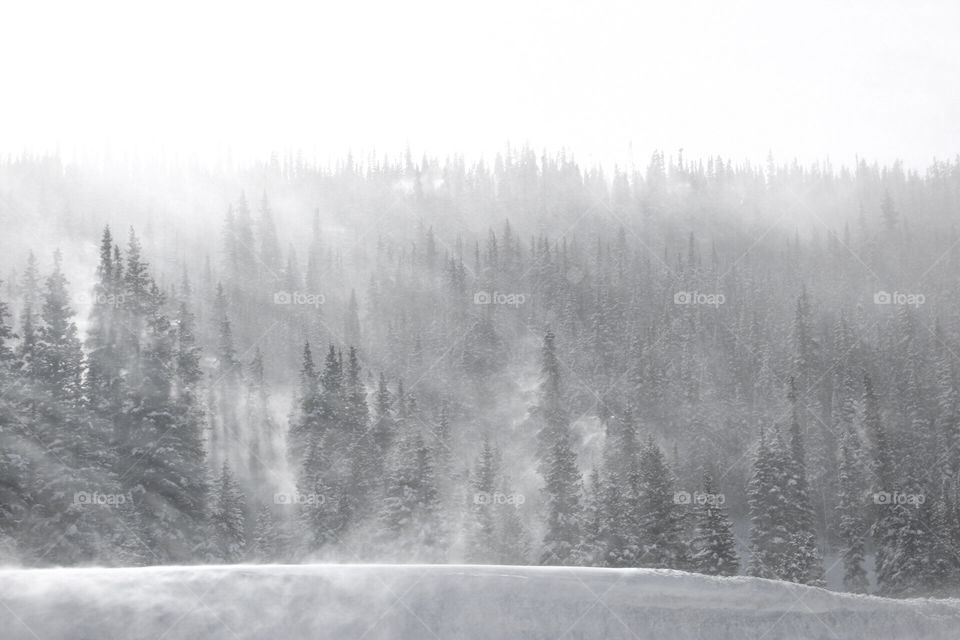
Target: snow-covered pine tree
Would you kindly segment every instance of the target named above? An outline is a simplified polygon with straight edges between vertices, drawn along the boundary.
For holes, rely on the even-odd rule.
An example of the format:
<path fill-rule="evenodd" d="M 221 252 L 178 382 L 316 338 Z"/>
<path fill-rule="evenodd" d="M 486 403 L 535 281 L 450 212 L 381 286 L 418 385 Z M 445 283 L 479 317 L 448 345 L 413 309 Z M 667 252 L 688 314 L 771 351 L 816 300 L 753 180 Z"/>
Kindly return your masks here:
<path fill-rule="evenodd" d="M 236 438 L 240 431 L 240 423 L 241 391 L 243 379 L 243 368 L 237 357 L 233 335 L 233 327 L 228 311 L 228 300 L 222 284 L 218 283 L 214 303 L 214 320 L 217 332 L 216 365 L 212 387 L 216 400 L 216 406 L 212 408 L 214 412 L 208 453 L 214 469 L 229 459 L 228 452 L 229 442 Z"/>
<path fill-rule="evenodd" d="M 184 354 L 179 354 L 178 330 L 163 312 L 165 297 L 154 284 L 147 292 L 151 299 L 139 301 L 146 320 L 141 336 L 137 340 L 137 376 L 131 380 L 125 400 L 125 431 L 120 449 L 122 486 L 135 503 L 144 542 L 161 562 L 184 562 L 190 559 L 201 535 L 198 529 L 204 511 L 203 452 L 200 439 L 201 419 L 184 386 L 186 405 L 179 405 L 176 395 L 178 373 L 188 376 L 182 381 L 195 388 L 199 369 L 189 370 L 188 353 L 191 349 L 190 319 L 185 316 Z M 182 355 L 187 369 L 178 370 L 178 355 Z"/>
<path fill-rule="evenodd" d="M 751 521 L 750 548 L 751 559 L 747 571 L 748 575 L 779 580 L 779 572 L 787 555 L 790 533 L 786 526 L 785 484 L 782 470 L 787 461 L 778 438 L 769 438 L 762 429 L 748 489 L 748 501 Z"/>
<path fill-rule="evenodd" d="M 927 546 L 927 556 L 921 570 L 920 581 L 922 588 L 922 594 L 949 596 L 956 593 L 958 578 L 958 561 L 955 548 L 951 546 L 950 534 L 951 516 L 946 496 L 940 496 L 928 506 L 926 502 L 921 508 L 930 509 L 927 521 L 929 528 Z"/>
<path fill-rule="evenodd" d="M 386 488 L 383 502 L 378 516 L 381 552 L 393 560 L 414 558 L 426 561 L 439 561 L 445 553 L 446 541 L 441 520 L 439 496 L 436 489 L 434 470 L 430 452 L 419 433 L 402 439 L 392 459 L 386 480 Z"/>
<path fill-rule="evenodd" d="M 878 590 L 886 590 L 883 582 L 889 574 L 887 564 L 896 553 L 900 529 L 904 527 L 903 514 L 878 500 L 879 496 L 893 493 L 896 489 L 894 478 L 892 455 L 886 432 L 881 418 L 878 398 L 874 392 L 872 380 L 869 375 L 864 375 L 864 427 L 869 451 L 868 464 L 870 487 L 869 496 L 872 501 L 872 507 L 869 511 L 870 532 L 875 553 L 874 563 Z"/>
<path fill-rule="evenodd" d="M 818 549 L 814 514 L 808 492 L 805 447 L 799 419 L 798 398 L 795 381 L 792 377 L 790 381 L 789 397 L 791 413 L 790 442 L 783 471 L 784 481 L 785 525 L 790 532 L 788 550 L 782 565 L 777 572 L 781 579 L 818 586 L 823 586 L 823 570 L 821 557 Z"/>
<path fill-rule="evenodd" d="M 539 559 L 540 564 L 549 565 L 571 565 L 575 566 L 585 563 L 587 554 L 583 538 L 582 485 L 582 477 L 577 465 L 576 456 L 569 443 L 569 435 L 565 428 L 558 433 L 549 457 L 544 475 L 545 484 L 542 490 L 546 511 L 546 531 Z"/>
<path fill-rule="evenodd" d="M 28 539 L 38 561 L 66 564 L 96 561 L 106 563 L 120 561 L 122 553 L 111 543 L 117 539 L 122 526 L 118 511 L 93 496 L 110 496 L 115 503 L 120 492 L 116 477 L 108 467 L 107 429 L 104 424 L 86 411 L 82 391 L 83 355 L 71 306 L 67 280 L 62 270 L 60 252 L 55 252 L 53 273 L 45 281 L 42 309 L 34 347 L 33 378 L 24 418 L 30 425 L 28 432 L 35 442 L 38 459 L 34 461 L 30 492 L 35 506 L 29 514 Z"/>
<path fill-rule="evenodd" d="M 185 556 L 178 561 L 187 561 L 196 554 L 193 550 L 201 545 L 209 507 L 210 489 L 208 482 L 203 432 L 207 423 L 201 396 L 200 384 L 203 376 L 200 366 L 201 351 L 195 337 L 195 318 L 189 306 L 189 300 L 185 298 L 181 302 L 175 325 L 175 375 L 171 392 L 174 406 L 175 426 L 166 436 L 165 447 L 168 452 L 166 474 L 169 484 L 168 498 L 170 506 L 180 513 L 173 519 L 182 530 Z"/>
<path fill-rule="evenodd" d="M 36 366 L 36 349 L 40 319 L 41 297 L 41 280 L 34 253 L 29 250 L 27 264 L 21 279 L 22 301 L 22 306 L 20 314 L 20 340 L 15 351 L 17 373 L 28 379 L 34 378 Z"/>
<path fill-rule="evenodd" d="M 865 541 L 868 530 L 866 499 L 867 494 L 859 457 L 856 452 L 859 447 L 859 440 L 854 432 L 848 431 L 841 434 L 840 441 L 839 470 L 839 492 L 837 509 L 839 513 L 839 535 L 842 546 L 844 573 L 843 583 L 846 590 L 855 593 L 866 593 L 869 585 L 864 565 Z"/>
<path fill-rule="evenodd" d="M 611 417 L 606 423 L 606 436 L 603 452 L 605 475 L 622 485 L 630 475 L 638 471 L 641 447 L 637 432 L 637 428 L 632 409 L 627 405 L 620 415 Z"/>
<path fill-rule="evenodd" d="M 395 424 L 393 418 L 393 397 L 388 387 L 385 375 L 381 372 L 378 379 L 378 384 L 374 402 L 374 425 L 372 432 L 382 456 L 386 454 L 392 446 L 395 435 Z"/>
<path fill-rule="evenodd" d="M 427 446 L 421 434 L 417 434 L 414 442 L 416 467 L 418 471 L 415 488 L 415 506 L 413 516 L 417 552 L 415 558 L 424 562 L 441 562 L 445 560 L 447 547 L 449 543 L 442 510 L 436 475 L 435 454 Z"/>
<path fill-rule="evenodd" d="M 263 504 L 257 514 L 251 547 L 251 556 L 254 561 L 267 563 L 279 561 L 282 548 L 282 537 L 273 512 L 269 505 Z"/>
<path fill-rule="evenodd" d="M 882 549 L 883 562 L 877 565 L 877 584 L 880 595 L 906 597 L 921 595 L 925 589 L 922 579 L 929 569 L 927 565 L 932 548 L 931 509 L 927 502 L 908 504 L 895 499 L 899 495 L 923 496 L 922 484 L 909 477 L 903 485 L 895 487 L 890 494 L 893 498 L 879 505 L 883 513 L 876 523 L 878 555 Z"/>
<path fill-rule="evenodd" d="M 240 487 L 234 479 L 228 463 L 224 462 L 212 496 L 212 510 L 210 520 L 215 548 L 221 561 L 227 563 L 238 563 L 244 559 L 246 552 L 246 507 L 244 495 Z"/>
<path fill-rule="evenodd" d="M 556 443 L 565 438 L 568 427 L 568 418 L 563 401 L 562 380 L 559 361 L 556 353 L 555 336 L 552 331 L 547 331 L 544 337 L 541 355 L 541 377 L 538 402 L 535 412 L 539 419 L 537 435 L 537 452 L 542 474 L 546 475 L 546 469 L 551 463 Z"/>
<path fill-rule="evenodd" d="M 297 467 L 303 464 L 314 444 L 318 446 L 324 434 L 322 429 L 319 379 L 313 359 L 310 343 L 306 341 L 303 350 L 299 389 L 294 410 L 289 419 L 288 455 L 292 466 Z"/>
<path fill-rule="evenodd" d="M 646 442 L 641 456 L 640 469 L 641 490 L 639 519 L 640 525 L 640 552 L 639 561 L 641 566 L 657 568 L 688 569 L 689 564 L 689 549 L 684 535 L 685 507 L 676 501 L 673 475 L 660 448 L 650 436 Z"/>
<path fill-rule="evenodd" d="M 110 229 L 106 226 L 102 236 L 100 248 L 100 260 L 97 270 L 97 281 L 94 287 L 90 316 L 86 334 L 87 366 L 84 379 L 85 391 L 90 407 L 112 426 L 120 409 L 122 400 L 121 387 L 121 372 L 123 363 L 120 358 L 118 334 L 123 331 L 122 318 L 118 317 L 124 301 L 122 282 L 119 278 L 122 274 L 122 264 L 114 260 L 114 246 Z"/>
<path fill-rule="evenodd" d="M 311 554 L 321 550 L 324 546 L 340 541 L 339 510 L 340 497 L 338 487 L 331 486 L 325 481 L 326 454 L 320 437 L 312 437 L 307 444 L 307 451 L 300 466 L 297 484 L 296 500 L 287 500 L 296 507 L 298 534 L 294 542 L 295 552 L 306 554 Z"/>
<path fill-rule="evenodd" d="M 492 444 L 488 436 L 483 435 L 481 450 L 471 475 L 473 491 L 469 498 L 471 515 L 468 521 L 468 529 L 466 533 L 468 561 L 475 563 L 494 563 L 497 554 L 496 525 L 495 511 L 492 500 L 497 487 L 500 470 L 500 453 Z"/>
<path fill-rule="evenodd" d="M 272 498 L 272 489 L 276 483 L 275 468 L 278 462 L 279 455 L 274 449 L 273 443 L 277 428 L 272 416 L 270 406 L 270 395 L 266 378 L 263 355 L 259 347 L 255 347 L 253 357 L 248 366 L 248 373 L 246 381 L 246 413 L 245 420 L 250 432 L 249 450 L 247 452 L 247 468 L 249 472 L 249 481 L 255 490 L 251 501 L 265 502 Z"/>
<path fill-rule="evenodd" d="M 518 500 L 517 494 L 513 493 L 511 488 L 505 477 L 501 490 L 501 495 L 508 497 L 494 505 L 497 513 L 497 563 L 511 565 L 528 565 L 531 561 L 531 548 L 529 532 L 524 522 L 521 511 L 523 501 Z"/>
<path fill-rule="evenodd" d="M 695 513 L 696 521 L 693 540 L 691 544 L 691 569 L 700 573 L 729 576 L 736 575 L 739 570 L 739 561 L 736 551 L 736 546 L 731 523 L 710 472 L 705 472 L 702 483 L 704 499 L 703 503 L 695 505 Z"/>
<path fill-rule="evenodd" d="M 21 384 L 14 376 L 14 353 L 8 344 L 15 336 L 8 322 L 9 314 L 7 303 L 0 298 L 0 562 L 12 562 L 21 555 L 20 547 L 23 521 L 32 503 L 29 488 L 30 473 L 29 460 L 25 453 L 22 427 L 15 400 L 18 396 L 17 386 Z"/>
<path fill-rule="evenodd" d="M 361 368 L 357 349 L 351 345 L 348 352 L 348 359 L 343 391 L 343 423 L 346 451 L 342 454 L 349 459 L 350 465 L 346 482 L 346 494 L 350 501 L 349 509 L 350 515 L 346 518 L 348 527 L 351 520 L 362 520 L 376 512 L 372 507 L 374 501 L 373 497 L 381 485 L 378 459 L 381 454 L 370 428 L 370 418 L 366 398 L 366 390 L 361 375 Z"/>

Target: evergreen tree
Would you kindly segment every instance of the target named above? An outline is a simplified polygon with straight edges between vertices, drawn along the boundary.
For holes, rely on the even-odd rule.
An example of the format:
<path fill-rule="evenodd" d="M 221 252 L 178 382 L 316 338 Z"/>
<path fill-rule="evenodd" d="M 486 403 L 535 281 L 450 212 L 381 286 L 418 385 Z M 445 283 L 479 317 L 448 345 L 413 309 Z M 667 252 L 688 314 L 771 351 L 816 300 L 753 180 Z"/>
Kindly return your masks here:
<path fill-rule="evenodd" d="M 83 355 L 80 345 L 77 328 L 73 321 L 67 282 L 61 268 L 61 255 L 58 250 L 54 255 L 54 269 L 52 274 L 47 278 L 42 311 L 42 326 L 39 331 L 36 349 L 36 376 L 46 390 L 64 402 L 78 403 L 82 395 L 81 383 L 82 375 Z"/>
<path fill-rule="evenodd" d="M 388 387 L 384 374 L 380 372 L 377 389 L 374 401 L 374 426 L 372 431 L 379 450 L 384 454 L 391 449 L 395 435 L 395 424 L 393 418 L 393 399 Z"/>
<path fill-rule="evenodd" d="M 214 491 L 210 521 L 212 526 L 211 532 L 219 558 L 224 563 L 238 563 L 245 557 L 246 547 L 245 518 L 245 498 L 239 486 L 234 479 L 228 464 L 224 463 Z"/>
<path fill-rule="evenodd" d="M 847 591 L 864 594 L 869 586 L 864 565 L 865 540 L 868 528 L 865 506 L 866 491 L 855 449 L 858 445 L 855 434 L 849 432 L 841 435 L 841 449 L 840 453 L 838 510 L 840 514 L 839 533 L 843 547 L 842 551 L 844 568 L 844 586 Z"/>
<path fill-rule="evenodd" d="M 297 398 L 296 408 L 290 419 L 289 451 L 290 459 L 295 465 L 301 463 L 314 443 L 319 443 L 323 436 L 321 417 L 321 406 L 319 378 L 315 368 L 309 341 L 304 346 L 300 376 L 300 386 Z"/>
<path fill-rule="evenodd" d="M 787 527 L 787 508 L 781 470 L 786 462 L 778 441 L 769 442 L 762 430 L 759 444 L 754 462 L 752 475 L 748 487 L 748 500 L 751 524 L 750 543 L 751 560 L 747 572 L 750 576 L 778 579 L 788 553 L 791 533 Z"/>
<path fill-rule="evenodd" d="M 734 538 L 730 521 L 723 506 L 723 501 L 717 491 L 711 476 L 708 471 L 703 477 L 703 503 L 697 505 L 695 531 L 692 547 L 691 567 L 694 571 L 711 575 L 722 575 L 729 576 L 736 575 L 739 570 L 739 561 L 736 551 Z"/>
<path fill-rule="evenodd" d="M 925 502 L 902 503 L 897 499 L 898 495 L 917 497 L 923 495 L 920 483 L 909 478 L 902 488 L 897 488 L 890 494 L 892 498 L 877 505 L 883 512 L 875 524 L 877 553 L 877 589 L 882 595 L 907 597 L 920 595 L 925 588 L 921 581 L 930 571 L 929 562 L 933 545 L 933 535 L 931 529 L 931 510 Z"/>
<path fill-rule="evenodd" d="M 512 491 L 505 478 L 501 486 L 500 495 L 494 505 L 496 512 L 497 534 L 497 551 L 496 560 L 497 564 L 516 565 L 529 565 L 531 553 L 529 533 L 521 515 L 521 506 L 525 501 Z"/>
<path fill-rule="evenodd" d="M 430 453 L 421 436 L 405 437 L 394 456 L 388 470 L 384 500 L 378 518 L 381 528 L 381 543 L 393 554 L 399 554 L 398 558 L 436 561 L 442 558 L 445 550 L 445 537 L 441 526 L 439 497 L 435 483 L 434 469 Z"/>
<path fill-rule="evenodd" d="M 264 192 L 261 201 L 258 228 L 260 243 L 259 259 L 258 264 L 261 268 L 261 280 L 268 289 L 279 286 L 283 267 L 282 262 L 282 254 L 273 220 L 272 213 L 266 193 Z"/>
<path fill-rule="evenodd" d="M 791 378 L 789 398 L 792 410 L 789 453 L 783 470 L 784 478 L 785 525 L 791 533 L 788 552 L 783 565 L 778 572 L 781 579 L 804 584 L 823 585 L 823 572 L 822 563 L 818 549 L 813 510 L 809 498 L 806 471 L 806 458 L 803 437 L 800 426 L 797 393 L 794 380 Z"/>
<path fill-rule="evenodd" d="M 20 316 L 20 342 L 16 350 L 18 372 L 27 378 L 33 378 L 36 374 L 36 347 L 38 339 L 41 289 L 40 277 L 35 257 L 32 251 L 28 254 L 27 265 L 22 277 L 23 304 Z"/>
<path fill-rule="evenodd" d="M 684 537 L 684 515 L 681 505 L 676 502 L 672 473 L 667 465 L 662 452 L 651 438 L 645 445 L 640 466 L 640 478 L 641 488 L 639 504 L 640 508 L 639 515 L 641 541 L 639 559 L 642 566 L 660 568 L 687 569 L 690 555 Z"/>
<path fill-rule="evenodd" d="M 467 534 L 467 558 L 474 563 L 493 563 L 496 555 L 496 520 L 493 499 L 497 486 L 501 463 L 499 452 L 491 443 L 488 437 L 484 434 L 481 450 L 471 475 L 473 493 L 471 497 L 471 517 Z"/>
<path fill-rule="evenodd" d="M 14 373 L 14 354 L 7 342 L 16 337 L 8 323 L 9 311 L 5 301 L 0 298 L 0 562 L 15 560 L 21 553 L 19 548 L 23 522 L 31 506 L 31 500 L 29 483 L 31 475 L 28 456 L 25 456 L 23 430 L 15 401 L 19 384 Z"/>
<path fill-rule="evenodd" d="M 568 433 L 561 431 L 553 444 L 544 476 L 545 483 L 543 491 L 547 513 L 546 520 L 546 531 L 543 541 L 543 548 L 540 554 L 540 564 L 551 565 L 581 565 L 585 560 L 586 553 L 582 532 L 583 523 L 582 502 L 582 477 L 577 465 L 575 453 L 570 446 Z"/>
<path fill-rule="evenodd" d="M 199 547 L 208 508 L 209 488 L 206 481 L 206 455 L 203 439 L 203 431 L 206 425 L 206 418 L 200 395 L 200 382 L 203 376 L 200 366 L 201 351 L 194 336 L 194 317 L 185 299 L 181 304 L 176 322 L 175 335 L 176 345 L 174 386 L 171 391 L 176 418 L 174 427 L 166 436 L 165 444 L 168 454 L 167 477 L 170 489 L 170 504 L 181 513 L 177 525 L 183 529 L 185 551 Z"/>
<path fill-rule="evenodd" d="M 548 330 L 544 337 L 541 359 L 541 378 L 539 390 L 539 402 L 535 412 L 539 419 L 539 429 L 537 433 L 537 449 L 542 468 L 540 473 L 545 473 L 545 468 L 551 464 L 556 443 L 563 439 L 568 427 L 568 418 L 563 402 L 560 365 L 556 355 L 555 334 Z"/>
<path fill-rule="evenodd" d="M 97 281 L 94 288 L 92 306 L 86 340 L 87 356 L 87 366 L 85 378 L 85 391 L 92 409 L 113 425 L 122 401 L 120 386 L 123 363 L 118 349 L 119 333 L 123 331 L 116 326 L 123 319 L 119 317 L 120 308 L 124 301 L 120 278 L 122 271 L 121 265 L 114 262 L 113 241 L 109 227 L 105 227 L 100 246 L 100 260 L 97 270 Z"/>
<path fill-rule="evenodd" d="M 345 455 L 349 457 L 350 465 L 348 485 L 352 511 L 357 512 L 356 516 L 366 515 L 374 493 L 380 484 L 380 478 L 377 460 L 381 454 L 369 426 L 369 410 L 366 400 L 366 390 L 361 377 L 361 368 L 356 348 L 350 346 L 343 392 L 343 414 L 342 421 L 348 448 Z"/>
<path fill-rule="evenodd" d="M 38 561 L 67 564 L 97 561 L 109 563 L 123 560 L 120 549 L 112 543 L 120 539 L 117 503 L 129 497 L 122 496 L 115 478 L 105 469 L 106 429 L 84 411 L 81 385 L 83 356 L 69 298 L 67 281 L 62 271 L 60 253 L 54 254 L 54 270 L 45 282 L 41 319 L 35 350 L 35 384 L 31 388 L 30 432 L 42 448 L 43 458 L 33 465 L 36 471 L 31 478 L 31 493 L 35 507 L 29 517 L 29 540 Z"/>
<path fill-rule="evenodd" d="M 269 505 L 263 505 L 257 515 L 253 536 L 251 552 L 253 559 L 259 562 L 273 562 L 278 560 L 281 549 L 281 535 L 275 521 L 274 515 Z"/>
<path fill-rule="evenodd" d="M 214 315 L 217 328 L 216 367 L 212 388 L 216 400 L 209 446 L 209 452 L 212 463 L 217 466 L 228 459 L 228 439 L 237 437 L 240 432 L 240 416 L 238 410 L 241 404 L 242 367 L 236 355 L 233 337 L 233 326 L 228 314 L 226 293 L 218 282 L 214 304 Z"/>

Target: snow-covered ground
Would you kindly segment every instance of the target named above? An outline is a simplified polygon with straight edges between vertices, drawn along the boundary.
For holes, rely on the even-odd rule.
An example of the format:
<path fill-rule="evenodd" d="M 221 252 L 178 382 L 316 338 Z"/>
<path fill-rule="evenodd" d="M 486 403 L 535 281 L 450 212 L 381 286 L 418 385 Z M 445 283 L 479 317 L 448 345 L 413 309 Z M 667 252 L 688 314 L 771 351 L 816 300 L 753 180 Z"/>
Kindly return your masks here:
<path fill-rule="evenodd" d="M 224 566 L 103 569 L 0 570 L 0 638 L 7 640 L 209 639 L 320 640 L 397 638 L 418 640 L 493 639 L 763 639 L 955 639 L 960 637 L 960 600 L 897 600 L 840 594 L 814 588 L 750 578 L 715 578 L 670 571 L 450 565 L 240 565 Z"/>

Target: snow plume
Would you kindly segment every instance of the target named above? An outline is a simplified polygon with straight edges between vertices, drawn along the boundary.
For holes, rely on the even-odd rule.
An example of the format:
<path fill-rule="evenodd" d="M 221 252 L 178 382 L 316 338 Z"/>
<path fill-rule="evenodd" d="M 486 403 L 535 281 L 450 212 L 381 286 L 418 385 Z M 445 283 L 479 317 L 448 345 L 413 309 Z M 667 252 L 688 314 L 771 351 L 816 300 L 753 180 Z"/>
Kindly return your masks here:
<path fill-rule="evenodd" d="M 298 565 L 224 566 L 109 569 L 0 570 L 0 619 L 4 640 L 89 640 L 126 637 L 222 640 L 272 640 L 276 638 L 389 639 L 457 638 L 464 640 L 499 640 L 503 638 L 606 640 L 689 640 L 706 637 L 723 640 L 842 638 L 953 640 L 960 620 L 960 600 L 902 600 L 838 594 L 815 588 L 751 578 L 715 578 L 670 571 L 515 567 L 472 565 Z"/>

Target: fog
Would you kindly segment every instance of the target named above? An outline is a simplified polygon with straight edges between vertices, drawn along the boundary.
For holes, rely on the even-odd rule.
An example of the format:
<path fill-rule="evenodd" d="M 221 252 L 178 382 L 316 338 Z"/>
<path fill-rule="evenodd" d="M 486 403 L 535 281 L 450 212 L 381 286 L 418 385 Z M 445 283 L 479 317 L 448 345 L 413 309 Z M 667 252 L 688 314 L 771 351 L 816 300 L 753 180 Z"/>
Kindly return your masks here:
<path fill-rule="evenodd" d="M 586 7 L 574 2 L 491 2 L 465 7 L 432 0 L 409 3 L 361 2 L 326 4 L 291 2 L 266 10 L 254 3 L 169 3 L 146 10 L 117 1 L 83 5 L 64 2 L 17 3 L 6 8 L 0 35 L 6 98 L 0 108 L 0 144 L 5 152 L 58 149 L 65 158 L 140 157 L 194 158 L 215 164 L 265 158 L 272 152 L 299 151 L 326 164 L 347 154 L 401 153 L 408 144 L 416 154 L 495 154 L 507 143 L 554 149 L 567 147 L 589 162 L 644 162 L 654 149 L 686 149 L 691 157 L 715 154 L 762 163 L 770 150 L 778 158 L 853 164 L 857 155 L 890 164 L 899 157 L 916 169 L 956 154 L 960 97 L 954 89 L 959 48 L 954 34 L 960 15 L 956 2 L 930 0 L 905 6 L 896 0 L 774 4 L 753 0 L 723 3 L 606 1 Z"/>
<path fill-rule="evenodd" d="M 960 134 L 958 5 L 946 2 L 827 2 L 509 3 L 467 6 L 438 2 L 256 5 L 19 3 L 0 16 L 0 574 L 0 625 L 33 638 L 111 637 L 123 629 L 138 637 L 334 637 L 731 637 L 948 637 L 960 610 Z"/>

